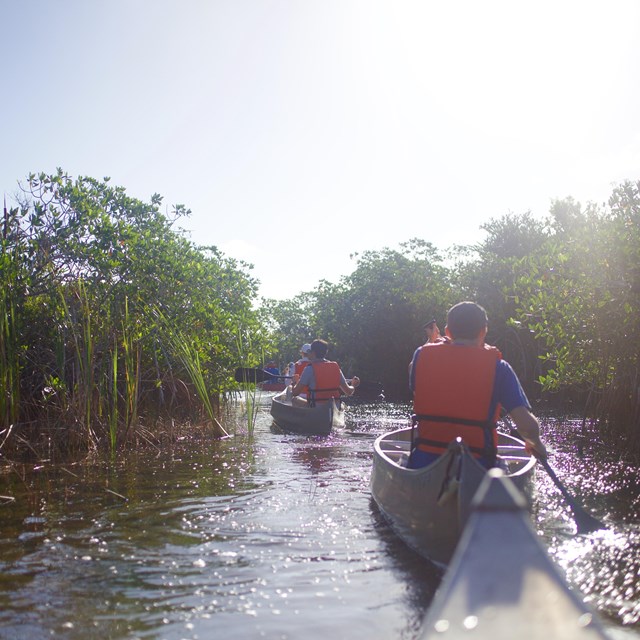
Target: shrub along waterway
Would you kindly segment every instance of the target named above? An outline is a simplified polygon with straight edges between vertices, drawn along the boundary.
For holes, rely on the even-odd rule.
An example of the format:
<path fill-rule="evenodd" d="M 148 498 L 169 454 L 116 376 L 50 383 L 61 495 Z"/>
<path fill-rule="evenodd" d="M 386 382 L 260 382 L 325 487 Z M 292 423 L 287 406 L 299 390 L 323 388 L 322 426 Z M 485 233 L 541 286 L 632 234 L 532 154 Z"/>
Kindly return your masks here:
<path fill-rule="evenodd" d="M 388 404 L 348 406 L 346 429 L 325 438 L 307 438 L 274 433 L 266 396 L 257 417 L 253 438 L 242 435 L 219 441 L 185 439 L 165 448 L 131 452 L 114 462 L 89 461 L 73 465 L 4 466 L 0 481 L 0 639 L 89 638 L 244 639 L 415 638 L 441 575 L 427 562 L 405 547 L 386 526 L 369 495 L 373 438 L 382 433 L 408 424 L 408 407 Z M 606 523 L 608 529 L 586 536 L 576 536 L 574 523 L 563 499 L 541 467 L 536 475 L 533 516 L 535 525 L 551 555 L 569 581 L 597 611 L 614 638 L 640 638 L 640 499 L 638 495 L 638 469 L 609 454 L 594 454 L 581 445 L 579 421 L 544 420 L 545 440 L 554 448 L 550 460 L 557 473 L 590 513 Z M 241 421 L 242 404 L 230 408 L 229 422 Z"/>

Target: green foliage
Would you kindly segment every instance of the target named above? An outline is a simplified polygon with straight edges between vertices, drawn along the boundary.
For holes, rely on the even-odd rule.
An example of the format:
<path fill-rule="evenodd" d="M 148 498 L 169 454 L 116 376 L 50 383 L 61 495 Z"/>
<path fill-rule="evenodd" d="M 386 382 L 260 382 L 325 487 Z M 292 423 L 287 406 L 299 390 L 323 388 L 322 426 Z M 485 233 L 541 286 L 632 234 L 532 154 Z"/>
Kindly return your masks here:
<path fill-rule="evenodd" d="M 6 213 L 1 255 L 3 287 L 0 318 L 3 339 L 0 350 L 0 374 L 5 385 L 14 385 L 10 404 L 4 395 L 0 431 L 15 422 L 61 426 L 69 447 L 72 440 L 83 448 L 106 441 L 112 448 L 135 436 L 137 423 L 146 422 L 149 435 L 157 417 L 185 412 L 196 421 L 204 415 L 211 421 L 214 408 L 210 400 L 235 385 L 230 373 L 239 364 L 238 333 L 255 333 L 254 348 L 262 352 L 258 317 L 252 306 L 258 283 L 248 275 L 249 265 L 225 257 L 214 247 L 197 247 L 174 228 L 175 221 L 191 212 L 178 204 L 169 218 L 160 211 L 161 197 L 155 194 L 148 203 L 129 197 L 123 188 L 87 177 L 73 179 L 59 170 L 54 174 L 30 175 L 17 208 Z M 162 323 L 150 312 L 158 309 Z M 74 425 L 83 425 L 80 433 L 74 433 Z M 32 441 L 34 434 L 21 434 Z"/>
<path fill-rule="evenodd" d="M 442 258 L 430 243 L 415 239 L 401 245 L 400 250 L 385 249 L 357 255 L 357 266 L 353 273 L 336 284 L 321 282 L 315 290 L 288 302 L 278 303 L 270 302 L 265 311 L 271 313 L 272 329 L 276 335 L 289 336 L 279 346 L 288 357 L 295 359 L 301 343 L 317 337 L 325 338 L 331 345 L 329 357 L 338 360 L 347 376 L 357 375 L 364 379 L 382 382 L 389 397 L 404 399 L 408 396 L 407 368 L 414 349 L 424 341 L 423 323 L 435 314 L 441 322 L 445 311 L 452 302 L 448 271 L 442 264 Z"/>
<path fill-rule="evenodd" d="M 520 215 L 509 214 L 499 219 L 493 219 L 481 227 L 487 234 L 484 241 L 466 251 L 466 258 L 457 264 L 457 276 L 460 299 L 474 300 L 486 308 L 489 319 L 489 330 L 487 341 L 501 349 L 505 358 L 511 363 L 529 392 L 534 391 L 530 383 L 538 374 L 537 346 L 530 333 L 521 330 L 521 318 L 516 312 L 518 297 L 520 293 L 517 283 L 520 277 L 529 273 L 528 257 L 538 252 L 549 236 L 548 223 L 536 219 L 528 212 Z"/>
<path fill-rule="evenodd" d="M 546 348 L 541 356 L 547 370 L 539 379 L 546 390 L 584 389 L 587 400 L 585 415 L 604 419 L 611 425 L 616 425 L 636 446 L 640 445 L 639 431 L 640 411 L 638 384 L 640 345 L 640 290 L 639 284 L 640 232 L 640 208 L 639 183 L 626 182 L 614 190 L 607 210 L 591 206 L 584 209 L 571 199 L 554 203 L 551 210 L 553 235 L 542 247 L 527 258 L 528 272 L 517 280 L 518 302 L 517 313 Z"/>
<path fill-rule="evenodd" d="M 19 257 L 16 251 L 7 240 L 6 227 L 0 246 L 0 425 L 7 428 L 13 425 L 18 416 L 18 409 L 20 402 L 20 344 L 19 340 L 20 324 L 17 312 L 20 303 L 19 282 Z"/>
<path fill-rule="evenodd" d="M 290 300 L 279 301 L 273 300 L 263 300 L 259 311 L 261 322 L 269 337 L 264 341 L 265 347 L 265 359 L 255 365 L 264 366 L 264 360 L 274 359 L 278 362 L 281 370 L 289 363 L 298 359 L 301 345 L 310 341 L 316 334 L 316 328 L 312 325 L 313 319 L 313 297 L 307 293 L 302 293 Z"/>
<path fill-rule="evenodd" d="M 407 364 L 415 347 L 423 341 L 421 324 L 434 315 L 443 327 L 447 308 L 464 298 L 474 300 L 486 307 L 490 321 L 487 341 L 497 345 L 517 372 L 530 397 L 544 396 L 566 401 L 567 409 L 582 408 L 585 416 L 601 420 L 602 426 L 624 435 L 633 448 L 640 449 L 640 369 L 640 182 L 625 182 L 614 189 L 607 207 L 582 206 L 571 198 L 554 202 L 546 219 L 538 219 L 527 213 L 492 219 L 482 227 L 487 237 L 472 247 L 455 247 L 444 257 L 425 241 L 413 240 L 394 250 L 371 251 L 358 256 L 355 270 L 336 284 L 321 282 L 316 289 L 291 301 L 271 302 L 263 308 L 277 353 L 296 354 L 300 343 L 319 335 L 333 344 L 330 356 L 340 361 L 347 373 L 383 382 L 389 398 L 407 398 Z"/>
<path fill-rule="evenodd" d="M 277 359 L 281 367 L 298 357 L 300 345 L 320 336 L 331 343 L 330 357 L 339 361 L 346 374 L 382 382 L 389 399 L 408 400 L 407 366 L 415 348 L 424 341 L 422 323 L 434 316 L 443 329 L 447 308 L 462 299 L 473 299 L 487 308 L 490 321 L 488 341 L 500 347 L 529 392 L 582 397 L 585 415 L 599 419 L 640 449 L 640 368 L 640 182 L 625 182 L 614 189 L 607 207 L 582 206 L 570 198 L 553 203 L 547 218 L 540 220 L 528 213 L 492 219 L 484 225 L 485 239 L 473 247 L 454 247 L 444 255 L 423 239 L 412 239 L 396 249 L 386 248 L 355 255 L 355 269 L 336 284 L 322 281 L 312 290 L 285 301 L 265 300 L 257 311 L 253 306 L 258 283 L 249 275 L 250 265 L 225 257 L 215 246 L 200 247 L 187 240 L 173 225 L 191 212 L 179 204 L 168 217 L 160 211 L 162 199 L 155 194 L 148 203 L 129 197 L 123 188 L 90 178 L 72 179 L 59 169 L 54 175 L 30 175 L 17 207 L 5 212 L 0 249 L 0 385 L 0 447 L 48 438 L 28 425 L 54 425 L 72 446 L 86 447 L 106 441 L 114 451 L 137 434 L 137 425 L 144 423 L 147 438 L 162 415 L 215 422 L 215 398 L 236 386 L 232 373 L 237 366 L 263 366 L 267 359 Z"/>

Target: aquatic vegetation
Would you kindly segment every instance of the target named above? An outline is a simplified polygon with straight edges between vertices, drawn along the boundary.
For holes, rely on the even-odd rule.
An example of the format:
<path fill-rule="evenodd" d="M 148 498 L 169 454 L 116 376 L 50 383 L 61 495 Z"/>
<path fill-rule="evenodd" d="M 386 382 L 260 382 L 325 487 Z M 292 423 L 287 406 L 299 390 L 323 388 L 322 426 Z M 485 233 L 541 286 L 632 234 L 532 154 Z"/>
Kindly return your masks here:
<path fill-rule="evenodd" d="M 20 355 L 18 317 L 16 312 L 18 304 L 18 273 L 16 253 L 7 240 L 7 213 L 5 205 L 5 224 L 4 231 L 0 246 L 0 393 L 0 423 L 6 432 L 17 420 L 20 403 Z"/>
<path fill-rule="evenodd" d="M 247 265 L 226 257 L 213 247 L 198 247 L 172 228 L 175 221 L 190 212 L 178 204 L 170 217 L 160 212 L 161 198 L 154 194 L 149 204 L 127 196 L 124 189 L 88 177 L 73 179 L 60 170 L 54 175 L 30 175 L 18 208 L 6 209 L 0 249 L 0 375 L 0 442 L 4 456 L 11 459 L 77 457 L 104 447 L 115 453 L 120 448 L 167 437 L 176 422 L 186 422 L 198 429 L 203 416 L 215 438 L 227 434 L 215 415 L 226 391 L 238 388 L 230 373 L 237 365 L 236 328 L 258 326 L 252 305 L 258 283 L 246 274 Z"/>
<path fill-rule="evenodd" d="M 247 429 L 249 436 L 253 436 L 257 417 L 260 408 L 259 401 L 261 392 L 258 386 L 252 381 L 245 379 L 240 383 L 241 385 L 246 413 Z M 240 330 L 237 335 L 237 348 L 242 362 L 250 362 L 252 353 L 251 342 L 251 337 L 248 332 L 245 337 Z M 263 355 L 261 361 L 265 360 Z"/>

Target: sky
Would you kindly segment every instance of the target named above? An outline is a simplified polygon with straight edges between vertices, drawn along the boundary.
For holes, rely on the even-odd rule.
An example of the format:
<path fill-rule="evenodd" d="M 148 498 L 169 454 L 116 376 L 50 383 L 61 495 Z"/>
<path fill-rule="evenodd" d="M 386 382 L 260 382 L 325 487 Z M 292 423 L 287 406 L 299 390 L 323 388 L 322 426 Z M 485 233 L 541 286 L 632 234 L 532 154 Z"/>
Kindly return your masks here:
<path fill-rule="evenodd" d="M 281 299 L 314 289 L 321 279 L 335 282 L 355 269 L 355 254 L 393 247 L 417 237 L 442 248 L 482 241 L 481 225 L 510 213 L 546 216 L 553 200 L 570 196 L 582 203 L 605 203 L 616 183 L 640 179 L 640 3 L 634 0 L 439 1 L 413 0 L 0 0 L 1 139 L 0 186 L 9 203 L 30 172 L 54 172 L 58 166 L 72 176 L 108 177 L 131 196 L 147 201 L 158 192 L 167 213 L 178 203 L 193 211 L 181 224 L 189 238 L 199 245 L 215 245 L 230 257 L 253 263 L 262 296 Z"/>

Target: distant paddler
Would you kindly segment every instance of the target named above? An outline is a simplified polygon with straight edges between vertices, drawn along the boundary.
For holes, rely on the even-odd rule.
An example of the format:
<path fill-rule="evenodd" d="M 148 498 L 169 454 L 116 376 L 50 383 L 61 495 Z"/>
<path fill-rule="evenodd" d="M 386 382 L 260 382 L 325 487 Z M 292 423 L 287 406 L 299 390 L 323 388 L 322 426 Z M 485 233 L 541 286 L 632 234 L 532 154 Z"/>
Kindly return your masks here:
<path fill-rule="evenodd" d="M 317 338 L 310 345 L 310 363 L 303 370 L 298 381 L 294 383 L 291 392 L 292 404 L 299 406 L 306 406 L 321 402 L 326 402 L 332 398 L 339 399 L 342 395 L 351 396 L 360 383 L 359 377 L 354 376 L 349 383 L 346 379 L 338 363 L 325 359 L 328 352 L 328 342 Z"/>

